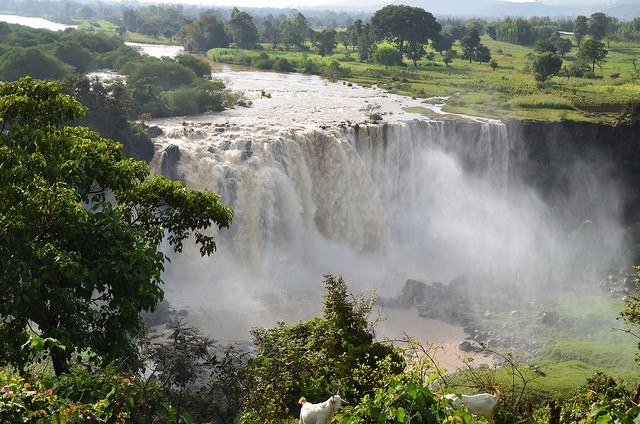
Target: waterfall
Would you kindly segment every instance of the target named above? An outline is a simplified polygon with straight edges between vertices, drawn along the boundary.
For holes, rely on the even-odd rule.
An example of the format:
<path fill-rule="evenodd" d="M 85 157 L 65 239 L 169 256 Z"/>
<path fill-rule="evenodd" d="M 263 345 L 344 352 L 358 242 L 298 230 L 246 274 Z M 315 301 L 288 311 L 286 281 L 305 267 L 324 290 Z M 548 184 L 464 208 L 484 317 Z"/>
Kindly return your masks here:
<path fill-rule="evenodd" d="M 408 278 L 445 283 L 462 274 L 472 274 L 479 282 L 487 276 L 531 288 L 531 283 L 546 280 L 575 258 L 569 239 L 552 212 L 532 188 L 513 183 L 512 149 L 502 122 L 444 122 L 414 121 L 380 125 L 344 125 L 331 128 L 284 128 L 221 124 L 195 124 L 166 128 L 157 142 L 153 170 L 182 181 L 191 189 L 212 189 L 236 212 L 231 228 L 217 233 L 218 251 L 208 259 L 187 252 L 172 259 L 165 276 L 167 297 L 178 304 L 219 312 L 227 332 L 245 332 L 247 327 L 316 315 L 321 307 L 323 273 L 343 274 L 356 289 L 377 290 L 379 294 L 395 294 Z"/>

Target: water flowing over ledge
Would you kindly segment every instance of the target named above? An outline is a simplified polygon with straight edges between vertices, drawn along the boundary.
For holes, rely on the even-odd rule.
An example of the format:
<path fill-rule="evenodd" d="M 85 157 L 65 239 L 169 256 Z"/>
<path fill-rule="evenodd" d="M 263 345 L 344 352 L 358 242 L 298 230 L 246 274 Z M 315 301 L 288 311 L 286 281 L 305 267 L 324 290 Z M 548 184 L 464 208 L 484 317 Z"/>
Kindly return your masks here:
<path fill-rule="evenodd" d="M 606 195 L 615 201 L 615 190 L 590 180 L 587 189 L 568 187 L 561 214 L 517 173 L 524 159 L 518 141 L 509 138 L 506 126 L 500 122 L 483 120 L 438 122 L 401 112 L 386 115 L 384 124 L 368 124 L 360 106 L 368 97 L 356 97 L 348 102 L 332 90 L 357 93 L 362 89 L 311 79 L 332 94 L 320 103 L 336 98 L 334 106 L 325 110 L 301 99 L 321 96 L 302 87 L 286 95 L 302 76 L 282 77 L 283 86 L 266 98 L 259 87 L 266 84 L 247 79 L 242 83 L 253 88 L 254 106 L 217 114 L 154 122 L 164 131 L 157 139 L 152 169 L 196 189 L 213 189 L 236 213 L 230 230 L 217 234 L 219 249 L 211 258 L 201 258 L 193 250 L 173 258 L 165 274 L 167 297 L 174 307 L 196 311 L 192 318 L 218 340 L 246 339 L 251 327 L 309 318 L 320 314 L 323 273 L 343 274 L 355 290 L 376 291 L 380 297 L 396 295 L 408 279 L 446 283 L 462 275 L 471 275 L 479 293 L 492 291 L 483 286 L 489 281 L 522 295 L 548 290 L 587 262 L 596 267 L 612 259 L 619 249 L 616 219 L 605 206 L 593 212 L 593 196 Z M 565 217 L 598 216 L 599 220 L 581 227 L 568 222 Z M 390 105 L 413 100 L 381 96 Z M 403 329 L 403 323 L 396 322 L 386 328 Z M 404 328 L 416 328 L 412 320 Z"/>

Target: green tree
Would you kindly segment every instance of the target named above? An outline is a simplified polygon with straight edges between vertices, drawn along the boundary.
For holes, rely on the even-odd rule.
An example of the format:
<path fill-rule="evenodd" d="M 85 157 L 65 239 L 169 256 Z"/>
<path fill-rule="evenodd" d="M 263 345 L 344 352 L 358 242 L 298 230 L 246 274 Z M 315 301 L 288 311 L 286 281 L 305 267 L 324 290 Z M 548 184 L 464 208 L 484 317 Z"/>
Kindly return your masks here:
<path fill-rule="evenodd" d="M 336 30 L 330 29 L 324 29 L 321 31 L 314 31 L 313 34 L 314 43 L 316 46 L 318 54 L 324 57 L 324 56 L 332 54 L 337 44 L 336 38 L 337 34 Z"/>
<path fill-rule="evenodd" d="M 387 40 L 393 43 L 402 54 L 407 54 L 406 42 L 415 45 L 424 45 L 430 40 L 436 40 L 439 36 L 440 32 L 442 28 L 433 15 L 421 8 L 402 5 L 388 5 L 375 12 L 371 19 L 372 31 L 377 40 Z"/>
<path fill-rule="evenodd" d="M 450 49 L 445 52 L 444 51 L 443 61 L 447 67 L 453 62 L 453 60 L 456 56 L 457 55 L 455 51 L 451 49 Z"/>
<path fill-rule="evenodd" d="M 436 40 L 432 44 L 434 49 L 444 55 L 444 53 L 452 48 L 455 43 L 456 39 L 452 35 L 448 33 L 444 33 Z"/>
<path fill-rule="evenodd" d="M 574 22 L 573 33 L 578 47 L 581 46 L 582 42 L 588 33 L 589 27 L 589 21 L 587 17 L 583 15 L 578 15 Z"/>
<path fill-rule="evenodd" d="M 537 53 L 544 53 L 546 52 L 557 53 L 557 48 L 555 44 L 549 39 L 545 39 L 547 40 L 540 40 L 536 41 L 534 47 L 534 51 Z"/>
<path fill-rule="evenodd" d="M 326 294 L 324 299 L 323 316 L 289 326 L 281 322 L 277 327 L 269 329 L 256 328 L 252 332 L 257 350 L 256 356 L 249 364 L 249 396 L 246 412 L 260 422 L 273 422 L 293 415 L 298 408 L 296 401 L 302 394 L 310 400 L 322 400 L 337 392 L 345 399 L 357 399 L 383 385 L 390 376 L 399 374 L 404 369 L 405 363 L 399 351 L 388 345 L 375 341 L 368 318 L 374 302 L 362 298 L 356 299 L 349 294 L 346 282 L 340 277 L 325 275 Z"/>
<path fill-rule="evenodd" d="M 205 230 L 214 225 L 221 229 L 229 226 L 233 211 L 219 203 L 220 199 L 214 192 L 186 190 L 183 185 L 160 176 L 149 177 L 149 166 L 126 157 L 120 145 L 84 127 L 71 127 L 64 124 L 85 116 L 86 108 L 69 96 L 62 94 L 56 83 L 23 78 L 16 82 L 0 84 L 0 118 L 2 125 L 0 144 L 0 276 L 0 341 L 3 351 L 2 362 L 11 362 L 21 369 L 26 359 L 20 347 L 27 338 L 26 329 L 30 327 L 40 332 L 42 338 L 53 338 L 66 347 L 55 344 L 49 350 L 56 374 L 68 372 L 71 355 L 90 350 L 102 364 L 116 362 L 122 367 L 132 369 L 139 367 L 139 352 L 134 341 L 145 329 L 139 313 L 153 309 L 164 295 L 160 287 L 166 255 L 158 249 L 165 240 L 177 252 L 182 250 L 184 240 L 192 235 L 202 254 L 212 254 L 216 248 L 214 235 Z"/>
<path fill-rule="evenodd" d="M 370 23 L 365 23 L 362 27 L 358 33 L 356 45 L 357 45 L 358 54 L 360 61 L 365 61 L 369 59 L 372 51 L 374 47 L 375 43 L 372 32 Z"/>
<path fill-rule="evenodd" d="M 556 48 L 556 53 L 563 57 L 572 50 L 573 45 L 570 39 L 563 38 L 558 36 L 555 36 L 549 39 L 553 44 Z"/>
<path fill-rule="evenodd" d="M 474 58 L 473 56 L 474 61 L 481 63 L 489 63 L 491 60 L 491 54 L 489 48 L 481 44 L 480 44 L 476 49 L 474 53 Z"/>
<path fill-rule="evenodd" d="M 305 44 L 310 34 L 310 30 L 308 22 L 306 18 L 303 14 L 298 12 L 292 18 L 284 20 L 281 24 L 281 31 L 282 37 L 286 45 L 292 45 L 302 50 L 306 50 Z"/>
<path fill-rule="evenodd" d="M 546 51 L 535 56 L 533 60 L 533 67 L 532 65 L 535 80 L 542 82 L 557 74 L 562 67 L 563 61 L 559 55 L 553 52 Z"/>
<path fill-rule="evenodd" d="M 135 9 L 125 8 L 122 12 L 123 23 L 126 29 L 131 32 L 138 32 L 139 28 L 140 21 L 141 19 L 139 13 Z"/>
<path fill-rule="evenodd" d="M 70 70 L 58 59 L 44 53 L 37 48 L 21 48 L 17 47 L 8 50 L 0 56 L 0 81 L 14 81 L 22 77 L 29 75 L 35 78 L 48 79 L 62 79 Z"/>
<path fill-rule="evenodd" d="M 258 41 L 258 31 L 253 21 L 253 19 L 248 13 L 239 11 L 235 6 L 232 11 L 230 20 L 229 21 L 229 31 L 233 42 L 235 42 L 238 47 L 242 49 L 246 49 L 255 45 Z"/>
<path fill-rule="evenodd" d="M 82 74 L 88 72 L 91 68 L 93 59 L 90 51 L 76 42 L 70 41 L 71 42 L 57 44 L 54 50 L 54 56 L 67 64 L 73 66 L 75 72 Z"/>
<path fill-rule="evenodd" d="M 279 28 L 280 22 L 275 20 L 271 14 L 263 19 L 262 24 L 260 30 L 260 38 L 265 42 L 271 43 L 272 49 L 275 49 L 280 41 L 280 30 Z"/>
<path fill-rule="evenodd" d="M 591 39 L 586 39 L 580 47 L 577 54 L 579 58 L 583 60 L 592 64 L 592 72 L 596 73 L 595 72 L 595 65 L 601 66 L 606 61 L 606 57 L 608 52 L 604 47 L 604 43 Z"/>
<path fill-rule="evenodd" d="M 426 56 L 426 52 L 424 44 L 418 42 L 410 41 L 407 42 L 406 53 L 407 58 L 413 62 L 414 67 L 417 67 L 417 61 L 421 59 Z"/>
<path fill-rule="evenodd" d="M 176 57 L 176 62 L 181 65 L 190 69 L 193 70 L 196 76 L 207 79 L 210 79 L 212 74 L 212 70 L 211 66 L 209 62 L 200 58 L 196 56 L 191 55 L 181 54 Z"/>
<path fill-rule="evenodd" d="M 63 92 L 73 97 L 88 108 L 88 114 L 74 122 L 74 125 L 86 126 L 99 133 L 104 137 L 124 143 L 126 154 L 140 160 L 150 161 L 154 155 L 153 143 L 145 133 L 139 130 L 139 127 L 132 125 L 128 118 L 133 118 L 133 103 L 128 86 L 120 79 L 104 82 L 97 77 L 90 79 L 84 75 L 76 74 L 69 74 L 61 82 Z"/>
<path fill-rule="evenodd" d="M 194 21 L 185 26 L 182 36 L 182 42 L 185 49 L 191 52 L 198 53 L 204 53 L 212 48 L 221 47 L 227 47 L 229 44 L 229 37 L 222 22 L 212 13 L 203 13 Z"/>
<path fill-rule="evenodd" d="M 599 12 L 591 15 L 588 21 L 588 33 L 595 41 L 600 41 L 606 37 L 609 31 L 609 27 L 611 23 L 611 18 L 603 13 Z"/>
<path fill-rule="evenodd" d="M 460 41 L 460 45 L 462 49 L 462 59 L 468 59 L 470 64 L 474 60 L 477 50 L 481 44 L 479 35 L 476 30 L 470 30 Z"/>

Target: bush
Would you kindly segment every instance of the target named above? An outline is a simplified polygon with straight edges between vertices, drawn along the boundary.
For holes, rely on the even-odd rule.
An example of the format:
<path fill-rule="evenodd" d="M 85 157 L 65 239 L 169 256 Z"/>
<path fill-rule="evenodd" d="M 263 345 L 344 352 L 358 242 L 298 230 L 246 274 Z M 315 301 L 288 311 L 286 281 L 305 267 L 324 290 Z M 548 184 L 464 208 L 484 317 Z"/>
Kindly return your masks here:
<path fill-rule="evenodd" d="M 611 377 L 601 372 L 597 372 L 594 376 L 588 379 L 585 385 L 577 390 L 575 394 L 565 403 L 562 413 L 563 422 L 632 423 L 640 416 L 640 408 L 637 404 L 634 394 L 623 385 Z M 640 393 L 637 389 L 635 393 Z"/>
<path fill-rule="evenodd" d="M 429 390 L 428 384 L 434 381 L 439 375 L 434 374 L 425 382 L 413 379 L 404 374 L 392 378 L 385 386 L 377 388 L 372 394 L 365 395 L 356 407 L 345 408 L 339 417 L 341 423 L 345 424 L 368 423 L 408 423 L 413 422 L 429 424 L 433 423 L 452 422 L 470 423 L 470 413 L 465 409 L 459 409 L 453 410 L 450 400 L 437 396 Z M 452 415 L 456 418 L 451 417 L 446 421 L 448 415 Z"/>
<path fill-rule="evenodd" d="M 268 54 L 263 52 L 259 56 L 255 57 L 251 60 L 251 66 L 258 69 L 269 70 L 273 68 L 274 64 L 274 60 L 270 58 Z"/>
<path fill-rule="evenodd" d="M 273 65 L 273 69 L 282 72 L 290 72 L 294 71 L 294 68 L 290 61 L 285 58 L 280 58 L 280 57 L 275 60 Z"/>
<path fill-rule="evenodd" d="M 210 78 L 212 72 L 211 65 L 206 61 L 189 54 L 181 54 L 176 57 L 176 61 L 181 65 L 191 69 L 198 76 L 202 78 Z"/>
<path fill-rule="evenodd" d="M 301 322 L 291 326 L 280 323 L 277 328 L 267 329 L 258 328 L 251 331 L 258 353 L 249 364 L 249 396 L 245 418 L 259 417 L 258 422 L 270 422 L 290 417 L 298 410 L 297 399 L 302 395 L 313 402 L 321 401 L 338 392 L 346 400 L 356 400 L 382 386 L 391 376 L 399 374 L 404 368 L 405 363 L 400 351 L 390 346 L 374 341 L 368 320 L 373 304 L 371 300 L 355 299 L 348 294 L 346 284 L 342 278 L 325 274 L 325 285 L 327 292 L 324 300 L 323 317 Z"/>
<path fill-rule="evenodd" d="M 345 67 L 340 66 L 339 61 L 334 60 L 324 67 L 322 72 L 322 76 L 326 77 L 332 80 L 348 77 L 350 74 L 350 69 Z"/>
<path fill-rule="evenodd" d="M 403 58 L 401 53 L 395 48 L 388 46 L 385 46 L 378 48 L 374 55 L 374 62 L 387 66 L 399 66 L 403 65 Z"/>

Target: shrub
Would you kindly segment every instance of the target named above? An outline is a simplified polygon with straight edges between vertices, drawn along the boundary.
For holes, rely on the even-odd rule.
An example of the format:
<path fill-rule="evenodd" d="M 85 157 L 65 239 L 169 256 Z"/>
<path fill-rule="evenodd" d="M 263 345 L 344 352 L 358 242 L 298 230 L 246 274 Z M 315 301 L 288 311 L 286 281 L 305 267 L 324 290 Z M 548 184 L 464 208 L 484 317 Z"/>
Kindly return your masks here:
<path fill-rule="evenodd" d="M 346 284 L 342 278 L 325 274 L 325 285 L 327 292 L 324 300 L 323 317 L 301 322 L 292 326 L 281 323 L 275 328 L 268 329 L 256 328 L 251 332 L 258 352 L 249 365 L 249 395 L 245 417 L 246 421 L 258 417 L 257 422 L 268 422 L 292 416 L 298 408 L 296 401 L 302 395 L 314 402 L 323 400 L 332 394 L 338 393 L 347 400 L 355 400 L 381 386 L 392 376 L 401 373 L 405 364 L 400 352 L 393 347 L 374 341 L 368 320 L 373 304 L 372 300 L 355 299 L 348 294 Z"/>
<path fill-rule="evenodd" d="M 270 58 L 267 53 L 262 52 L 259 56 L 255 57 L 251 60 L 251 66 L 258 69 L 269 70 L 273 68 L 274 64 L 274 60 Z"/>
<path fill-rule="evenodd" d="M 350 68 L 340 66 L 339 61 L 333 60 L 327 65 L 323 68 L 322 75 L 323 76 L 333 80 L 340 78 L 344 78 L 350 75 Z"/>
<path fill-rule="evenodd" d="M 403 63 L 402 53 L 395 48 L 388 46 L 385 46 L 378 48 L 374 55 L 374 62 L 387 66 L 401 66 Z"/>
<path fill-rule="evenodd" d="M 449 422 L 470 423 L 470 413 L 464 409 L 452 410 L 450 401 L 442 397 L 437 396 L 429 390 L 428 384 L 434 381 L 439 375 L 434 374 L 425 382 L 413 379 L 404 374 L 392 378 L 387 384 L 382 387 L 376 388 L 372 394 L 366 394 L 356 407 L 345 408 L 340 415 L 340 422 L 344 424 L 369 423 L 406 423 L 415 422 L 428 424 L 433 423 Z M 451 417 L 446 421 L 448 415 L 452 415 L 456 418 Z"/>
<path fill-rule="evenodd" d="M 290 61 L 285 58 L 280 58 L 280 57 L 275 60 L 273 65 L 273 69 L 282 72 L 290 72 L 294 71 L 294 68 Z"/>

